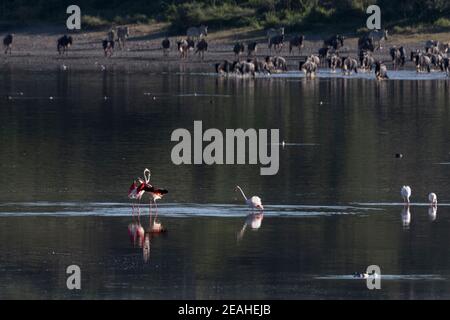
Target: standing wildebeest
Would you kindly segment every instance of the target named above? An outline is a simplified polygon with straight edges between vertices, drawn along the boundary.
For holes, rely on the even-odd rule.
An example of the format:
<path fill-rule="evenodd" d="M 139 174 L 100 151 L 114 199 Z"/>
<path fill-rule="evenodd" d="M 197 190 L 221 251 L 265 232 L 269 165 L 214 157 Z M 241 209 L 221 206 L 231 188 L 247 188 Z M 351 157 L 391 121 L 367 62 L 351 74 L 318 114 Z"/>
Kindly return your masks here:
<path fill-rule="evenodd" d="M 204 58 L 204 54 L 208 49 L 208 44 L 205 39 L 201 39 L 197 44 L 195 53 L 197 54 L 198 53 L 203 61 Z"/>
<path fill-rule="evenodd" d="M 117 39 L 119 46 L 119 47 L 122 51 L 123 48 L 125 48 L 127 38 L 129 37 L 129 28 L 126 26 L 120 26 L 122 27 L 117 27 Z"/>
<path fill-rule="evenodd" d="M 235 58 L 238 60 L 240 60 L 240 55 L 244 53 L 245 51 L 245 47 L 243 43 L 239 42 L 238 42 L 234 45 L 233 50 L 234 54 L 235 52 Z"/>
<path fill-rule="evenodd" d="M 274 29 L 275 28 L 268 29 L 266 35 L 267 35 L 268 45 L 270 45 L 270 43 L 271 39 L 277 36 L 281 36 L 282 34 L 284 37 L 284 27 L 280 27 L 282 28 Z"/>
<path fill-rule="evenodd" d="M 380 61 L 376 61 L 375 64 L 375 71 L 376 79 L 378 80 L 382 80 L 389 79 L 389 78 L 387 74 L 387 68 L 385 64 L 384 64 Z"/>
<path fill-rule="evenodd" d="M 358 50 L 368 51 L 373 52 L 375 51 L 375 46 L 373 42 L 373 39 L 371 38 L 367 35 L 364 35 L 358 39 Z"/>
<path fill-rule="evenodd" d="M 284 40 L 284 35 L 273 36 L 269 41 L 269 50 L 271 51 L 273 45 L 276 52 L 279 53 L 282 51 Z"/>
<path fill-rule="evenodd" d="M 396 46 L 395 46 L 390 49 L 390 56 L 391 56 L 394 68 L 396 71 L 399 67 L 400 66 L 404 66 L 406 58 L 406 52 L 404 48 L 404 47 L 397 48 Z"/>
<path fill-rule="evenodd" d="M 371 31 L 368 35 L 368 38 L 372 39 L 372 43 L 373 43 L 376 49 L 382 50 L 382 44 L 383 42 L 388 40 L 388 30 L 386 29 L 382 29 L 384 30 L 375 30 Z"/>
<path fill-rule="evenodd" d="M 10 35 L 5 36 L 3 40 L 3 42 L 5 50 L 5 54 L 7 54 L 9 50 L 10 55 L 11 53 L 13 40 L 13 36 L 12 34 L 8 34 Z"/>
<path fill-rule="evenodd" d="M 114 41 L 110 41 L 107 39 L 106 39 L 102 41 L 102 46 L 104 51 L 105 57 L 111 57 L 113 53 L 115 43 Z"/>
<path fill-rule="evenodd" d="M 356 73 L 358 73 L 358 68 L 357 70 L 358 64 L 357 60 L 349 57 L 343 57 L 342 60 L 342 68 L 344 75 L 350 75 L 353 70 Z"/>
<path fill-rule="evenodd" d="M 167 37 L 162 41 L 161 46 L 163 50 L 163 54 L 164 56 L 168 56 L 168 55 L 170 51 L 171 44 L 169 38 Z"/>
<path fill-rule="evenodd" d="M 107 34 L 107 41 L 115 41 L 115 37 L 116 33 L 114 29 L 111 29 Z"/>
<path fill-rule="evenodd" d="M 199 39 L 205 36 L 206 37 L 208 33 L 208 27 L 204 25 L 199 26 L 201 27 L 192 27 L 188 28 L 186 33 L 188 38 L 195 40 Z"/>
<path fill-rule="evenodd" d="M 415 63 L 417 72 L 423 72 L 426 70 L 429 74 L 431 71 L 431 58 L 428 56 L 420 52 L 415 52 L 417 53 L 411 52 L 411 57 L 414 62 Z"/>
<path fill-rule="evenodd" d="M 301 53 L 301 51 L 304 46 L 304 43 L 303 43 L 305 39 L 304 35 L 297 35 L 290 39 L 289 46 L 289 53 L 291 54 L 294 47 L 297 47 L 300 55 Z"/>
<path fill-rule="evenodd" d="M 57 44 L 57 49 L 60 55 L 65 53 L 67 54 L 69 47 L 73 44 L 73 40 L 71 36 L 64 35 L 64 36 L 58 39 Z"/>
<path fill-rule="evenodd" d="M 333 36 L 325 40 L 324 41 L 324 47 L 331 47 L 336 51 L 343 47 L 344 45 L 344 43 L 345 37 L 341 35 L 333 35 Z"/>
<path fill-rule="evenodd" d="M 444 58 L 443 66 L 447 76 L 450 76 L 450 59 L 448 58 Z"/>
<path fill-rule="evenodd" d="M 256 54 L 257 50 L 257 43 L 255 42 L 251 42 L 249 43 L 248 43 L 247 47 L 248 57 L 253 56 Z"/>
<path fill-rule="evenodd" d="M 190 46 L 188 43 L 188 41 L 183 39 L 184 40 L 181 40 L 177 41 L 177 47 L 180 54 L 181 59 L 186 59 L 188 56 L 188 51 L 190 50 Z"/>

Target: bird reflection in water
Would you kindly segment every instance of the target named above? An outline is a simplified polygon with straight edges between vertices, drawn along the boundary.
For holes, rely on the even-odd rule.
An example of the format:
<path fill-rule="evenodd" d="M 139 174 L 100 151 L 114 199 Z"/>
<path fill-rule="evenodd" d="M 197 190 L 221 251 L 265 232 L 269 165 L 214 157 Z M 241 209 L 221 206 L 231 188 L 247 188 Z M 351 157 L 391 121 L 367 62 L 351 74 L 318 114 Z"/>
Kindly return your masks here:
<path fill-rule="evenodd" d="M 145 235 L 143 245 L 143 257 L 144 263 L 146 263 L 148 262 L 150 258 L 151 238 L 152 237 L 150 233 L 146 232 Z"/>
<path fill-rule="evenodd" d="M 259 213 L 255 214 L 254 213 L 250 214 L 246 217 L 245 222 L 242 228 L 238 233 L 237 238 L 238 241 L 242 240 L 246 230 L 249 226 L 252 230 L 256 230 L 260 229 L 264 215 L 263 213 Z"/>
<path fill-rule="evenodd" d="M 411 221 L 411 217 L 410 206 L 406 204 L 401 213 L 402 222 L 404 229 L 409 229 L 409 228 Z"/>
<path fill-rule="evenodd" d="M 144 240 L 144 229 L 140 223 L 139 221 L 134 221 L 128 225 L 128 233 L 130 240 L 134 247 L 135 246 L 142 247 Z"/>

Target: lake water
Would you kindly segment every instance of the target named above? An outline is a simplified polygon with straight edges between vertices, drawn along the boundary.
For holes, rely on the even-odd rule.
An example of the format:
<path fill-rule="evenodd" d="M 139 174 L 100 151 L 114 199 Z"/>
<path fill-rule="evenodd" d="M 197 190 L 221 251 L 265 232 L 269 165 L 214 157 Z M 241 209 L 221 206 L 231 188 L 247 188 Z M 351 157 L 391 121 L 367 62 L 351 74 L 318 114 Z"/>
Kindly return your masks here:
<path fill-rule="evenodd" d="M 129 72 L 125 70 L 89 71 L 26 71 L 3 65 L 0 81 L 0 299 L 41 298 L 258 299 L 340 298 L 347 299 L 450 299 L 450 81 L 439 74 L 416 77 L 409 71 L 395 73 L 390 81 L 377 82 L 368 76 L 321 76 L 314 80 L 307 80 L 297 74 L 255 79 L 226 79 L 207 74 L 162 69 L 158 72 Z M 178 128 L 193 130 L 194 120 L 203 120 L 203 128 L 277 128 L 286 146 L 280 149 L 280 170 L 276 176 L 260 176 L 260 165 L 174 165 L 171 160 L 171 133 Z M 169 194 L 159 202 L 159 216 L 168 233 L 150 236 L 144 245 L 129 238 L 128 229 L 133 222 L 127 195 L 129 184 L 147 167 L 152 168 L 152 182 L 169 190 Z M 353 279 L 351 274 L 364 271 L 370 265 L 379 265 L 382 273 L 382 290 L 368 290 L 365 280 Z M 248 195 L 260 195 L 266 208 L 264 217 L 250 216 L 241 196 L 233 190 L 239 184 Z M 66 266 L 78 264 L 82 271 L 82 290 L 69 292 L 66 287 Z M 406 184 L 413 188 L 412 205 L 408 215 L 403 206 L 399 188 Z M 440 203 L 437 212 L 430 211 L 427 201 L 428 192 L 436 192 Z M 142 204 L 141 225 L 148 227 L 148 204 Z"/>

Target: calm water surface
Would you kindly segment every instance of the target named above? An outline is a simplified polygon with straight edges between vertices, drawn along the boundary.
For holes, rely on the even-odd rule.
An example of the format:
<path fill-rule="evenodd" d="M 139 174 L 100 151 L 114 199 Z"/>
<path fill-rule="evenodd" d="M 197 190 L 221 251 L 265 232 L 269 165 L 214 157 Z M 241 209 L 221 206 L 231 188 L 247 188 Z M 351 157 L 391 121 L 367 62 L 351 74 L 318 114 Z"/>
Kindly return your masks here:
<path fill-rule="evenodd" d="M 168 72 L 130 73 L 125 70 L 110 70 L 103 72 L 61 71 L 47 72 L 27 71 L 3 65 L 0 81 L 0 298 L 101 298 L 262 299 L 266 298 L 429 299 L 450 298 L 450 134 L 450 82 L 440 77 L 418 80 L 406 73 L 393 75 L 397 80 L 378 82 L 363 76 L 358 78 L 324 77 L 309 82 L 297 76 L 253 79 L 224 79 L 209 75 Z M 171 163 L 171 132 L 179 127 L 193 130 L 193 120 L 203 120 L 203 128 L 279 128 L 281 139 L 288 143 L 280 151 L 280 170 L 277 176 L 259 176 L 259 165 L 176 166 Z M 160 205 L 161 222 L 169 229 L 166 234 L 149 238 L 143 249 L 128 236 L 128 227 L 133 222 L 126 194 L 133 177 L 141 175 L 144 167 L 152 168 L 152 182 L 170 190 Z M 249 194 L 259 195 L 267 207 L 259 230 L 253 230 L 242 200 L 233 189 L 237 183 Z M 369 291 L 364 282 L 348 276 L 373 264 L 380 265 L 382 272 L 382 290 Z M 67 291 L 65 267 L 75 263 L 82 268 L 82 291 Z M 409 213 L 404 211 L 398 191 L 404 183 L 412 186 L 414 203 Z M 440 204 L 436 212 L 430 211 L 426 203 L 428 192 L 437 192 Z M 143 227 L 148 227 L 148 218 L 142 216 Z"/>

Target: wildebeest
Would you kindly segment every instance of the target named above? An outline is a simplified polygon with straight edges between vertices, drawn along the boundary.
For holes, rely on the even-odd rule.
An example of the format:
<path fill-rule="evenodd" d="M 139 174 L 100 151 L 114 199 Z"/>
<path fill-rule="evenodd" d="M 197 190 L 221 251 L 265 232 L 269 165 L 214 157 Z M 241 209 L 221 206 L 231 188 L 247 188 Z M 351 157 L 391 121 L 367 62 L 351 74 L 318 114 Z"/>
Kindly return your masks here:
<path fill-rule="evenodd" d="M 67 54 L 69 47 L 73 44 L 73 40 L 71 36 L 69 36 L 65 35 L 58 39 L 57 44 L 57 48 L 58 52 L 60 55 L 65 53 Z"/>
<path fill-rule="evenodd" d="M 107 40 L 110 41 L 115 41 L 115 36 L 116 34 L 115 29 L 112 29 L 108 31 L 107 36 Z"/>
<path fill-rule="evenodd" d="M 438 54 L 440 51 L 439 46 L 440 48 L 440 42 L 438 41 L 432 40 L 428 40 L 425 45 L 425 49 L 426 53 L 434 54 Z"/>
<path fill-rule="evenodd" d="M 269 75 L 272 71 L 269 67 L 266 61 L 262 61 L 255 58 L 253 60 L 249 60 L 247 61 L 252 61 L 255 66 L 255 71 L 259 73 L 269 73 Z"/>
<path fill-rule="evenodd" d="M 249 44 L 248 42 L 247 48 L 247 52 L 249 57 L 255 55 L 257 51 L 257 43 L 255 42 L 250 42 Z"/>
<path fill-rule="evenodd" d="M 233 49 L 234 55 L 235 53 L 235 58 L 238 60 L 240 60 L 240 55 L 244 53 L 245 51 L 245 47 L 243 43 L 239 42 L 238 42 L 234 45 Z"/>
<path fill-rule="evenodd" d="M 342 60 L 337 53 L 334 53 L 330 55 L 327 60 L 328 62 L 328 67 L 333 71 L 331 72 L 335 72 L 337 68 L 341 68 L 342 66 Z"/>
<path fill-rule="evenodd" d="M 438 68 L 442 71 L 444 71 L 444 59 L 447 58 L 442 55 L 444 54 L 439 53 L 438 54 L 434 54 L 428 55 L 430 57 L 432 65 L 437 68 Z"/>
<path fill-rule="evenodd" d="M 166 37 L 166 38 L 162 40 L 161 45 L 163 51 L 163 55 L 165 56 L 169 56 L 168 55 L 170 51 L 171 45 L 170 41 L 168 37 Z"/>
<path fill-rule="evenodd" d="M 411 57 L 415 64 L 417 73 L 418 72 L 422 72 L 427 71 L 429 74 L 431 71 L 431 58 L 428 56 L 420 52 L 415 52 L 417 53 L 411 52 Z"/>
<path fill-rule="evenodd" d="M 375 48 L 373 41 L 374 40 L 367 35 L 364 35 L 358 39 L 358 50 L 360 50 L 374 52 Z"/>
<path fill-rule="evenodd" d="M 119 46 L 120 50 L 121 49 L 125 48 L 126 44 L 126 41 L 129 36 L 129 27 L 127 26 L 120 26 L 122 27 L 117 27 L 117 39 Z"/>
<path fill-rule="evenodd" d="M 205 53 L 208 49 L 208 44 L 206 40 L 205 39 L 201 39 L 197 44 L 195 54 L 199 54 L 202 60 L 204 59 L 204 55 Z"/>
<path fill-rule="evenodd" d="M 449 76 L 450 76 L 450 59 L 448 58 L 444 58 L 443 64 L 444 70 L 445 73 L 446 71 L 446 75 Z"/>
<path fill-rule="evenodd" d="M 254 76 L 256 75 L 256 71 L 254 63 L 250 61 L 245 61 L 240 63 L 239 71 L 242 75 L 246 75 L 248 74 Z"/>
<path fill-rule="evenodd" d="M 404 48 L 404 47 L 397 48 L 395 46 L 390 49 L 390 56 L 391 56 L 394 68 L 396 71 L 399 67 L 400 66 L 404 66 L 406 58 L 406 52 Z"/>
<path fill-rule="evenodd" d="M 357 60 L 349 57 L 343 57 L 342 60 L 342 68 L 344 75 L 350 75 L 353 70 L 356 73 L 358 73 L 358 64 Z"/>
<path fill-rule="evenodd" d="M 199 26 L 201 27 L 192 27 L 188 28 L 186 33 L 187 37 L 194 40 L 199 39 L 203 37 L 206 37 L 208 33 L 208 27 L 204 25 Z"/>
<path fill-rule="evenodd" d="M 318 52 L 318 57 L 319 55 L 320 59 L 325 59 L 329 56 L 330 52 L 330 48 L 328 47 L 322 47 L 324 48 L 320 48 Z"/>
<path fill-rule="evenodd" d="M 104 51 L 105 57 L 111 57 L 113 53 L 115 43 L 114 41 L 110 41 L 107 39 L 106 39 L 102 41 L 102 46 Z"/>
<path fill-rule="evenodd" d="M 279 35 L 272 37 L 269 41 L 269 47 L 268 45 L 269 50 L 272 50 L 272 45 L 277 53 L 278 53 L 282 51 L 284 40 L 284 35 Z"/>
<path fill-rule="evenodd" d="M 278 56 L 273 57 L 269 56 L 268 55 L 265 59 L 266 66 L 271 72 L 276 71 L 274 72 L 283 71 L 287 71 L 287 63 L 285 58 Z"/>
<path fill-rule="evenodd" d="M 3 42 L 5 50 L 5 54 L 7 54 L 9 50 L 10 55 L 11 54 L 12 48 L 13 39 L 13 35 L 12 34 L 8 34 L 8 35 L 4 37 Z"/>
<path fill-rule="evenodd" d="M 369 51 L 361 51 L 360 54 L 360 63 L 361 69 L 363 69 L 365 71 L 371 71 L 375 62 L 375 60 L 371 52 Z"/>
<path fill-rule="evenodd" d="M 185 59 L 188 57 L 188 53 L 190 49 L 190 46 L 187 40 L 183 39 L 184 40 L 178 40 L 177 43 L 177 48 L 180 53 L 180 57 L 181 59 Z"/>
<path fill-rule="evenodd" d="M 268 45 L 270 45 L 270 40 L 274 37 L 283 35 L 284 37 L 284 27 L 282 27 L 277 29 L 273 28 L 268 29 L 266 33 L 268 42 Z"/>
<path fill-rule="evenodd" d="M 377 80 L 382 80 L 389 79 L 389 78 L 387 74 L 387 68 L 385 64 L 384 64 L 380 61 L 376 61 L 375 64 L 375 75 Z"/>
<path fill-rule="evenodd" d="M 228 74 L 233 71 L 233 63 L 227 60 L 224 60 L 223 62 L 215 64 L 215 67 L 216 73 L 221 74 Z"/>
<path fill-rule="evenodd" d="M 386 29 L 382 29 L 384 30 L 374 30 L 370 32 L 369 31 L 368 38 L 372 39 L 372 42 L 376 49 L 382 50 L 382 44 L 383 42 L 388 40 L 389 35 L 388 34 L 388 30 Z"/>
<path fill-rule="evenodd" d="M 324 47 L 331 47 L 336 51 L 343 47 L 344 45 L 344 43 L 345 37 L 341 35 L 334 35 L 329 38 L 325 40 L 324 41 Z"/>
<path fill-rule="evenodd" d="M 304 46 L 304 42 L 303 44 L 305 38 L 304 35 L 297 35 L 290 39 L 289 44 L 289 53 L 291 54 L 294 47 L 297 47 L 300 55 L 301 53 L 301 51 Z"/>
<path fill-rule="evenodd" d="M 306 77 L 310 78 L 314 78 L 315 77 L 318 66 L 314 61 L 309 58 L 307 58 L 306 61 L 301 61 L 299 64 L 299 69 L 300 71 L 305 73 Z"/>

